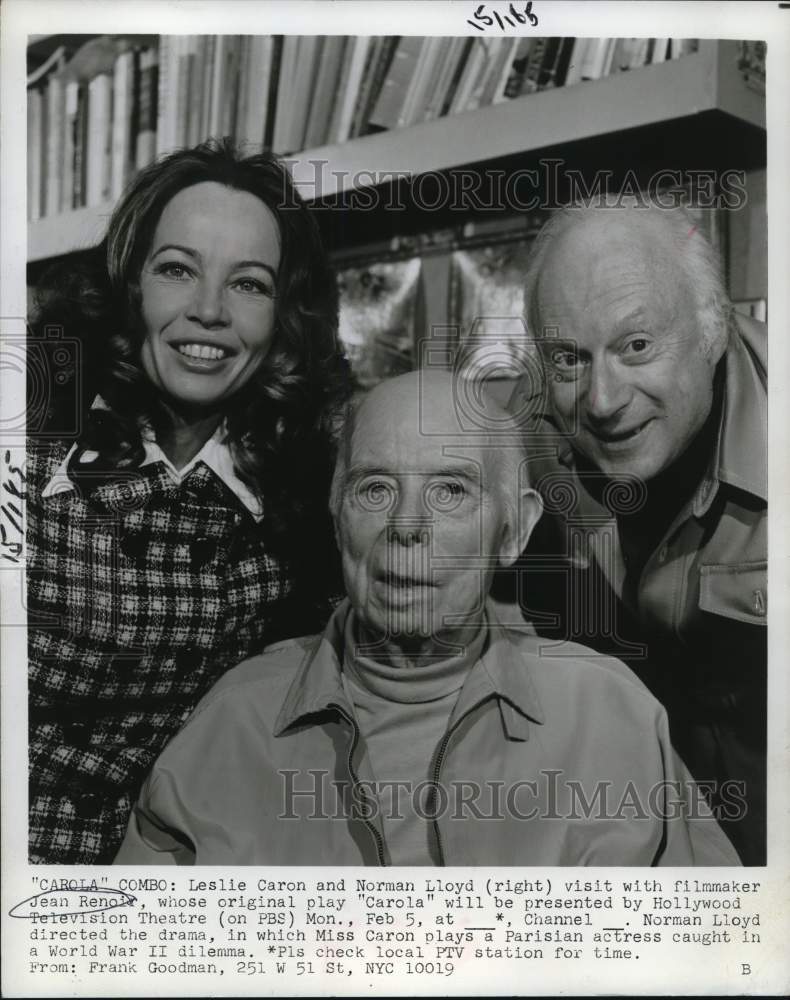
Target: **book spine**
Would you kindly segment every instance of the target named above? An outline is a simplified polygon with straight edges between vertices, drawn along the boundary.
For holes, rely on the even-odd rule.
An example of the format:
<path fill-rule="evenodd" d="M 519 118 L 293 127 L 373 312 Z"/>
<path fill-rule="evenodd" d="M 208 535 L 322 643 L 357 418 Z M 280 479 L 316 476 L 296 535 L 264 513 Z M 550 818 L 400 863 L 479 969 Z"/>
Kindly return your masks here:
<path fill-rule="evenodd" d="M 274 152 L 280 154 L 287 152 L 290 132 L 291 105 L 298 47 L 298 36 L 284 36 L 280 67 L 278 92 L 274 126 L 273 143 Z"/>
<path fill-rule="evenodd" d="M 501 37 L 496 39 L 480 39 L 485 48 L 485 58 L 472 91 L 463 110 L 473 110 L 491 101 L 486 101 L 487 92 L 492 96 L 494 84 L 491 83 L 491 79 L 497 72 L 503 52 L 509 44 L 509 40 Z"/>
<path fill-rule="evenodd" d="M 343 63 L 346 41 L 344 36 L 330 36 L 325 39 L 316 83 L 315 92 L 305 133 L 305 148 L 310 149 L 323 144 L 326 140 L 331 118 L 331 111 L 338 92 L 338 85 Z"/>
<path fill-rule="evenodd" d="M 648 44 L 649 40 L 646 38 L 631 39 L 633 43 L 630 52 L 630 56 L 629 69 L 635 69 L 643 66 L 647 64 Z"/>
<path fill-rule="evenodd" d="M 64 109 L 64 139 L 62 155 L 62 168 L 63 182 L 61 192 L 60 212 L 70 211 L 73 207 L 74 191 L 75 145 L 75 133 L 78 104 L 79 83 L 75 80 L 69 80 L 65 86 Z"/>
<path fill-rule="evenodd" d="M 436 81 L 429 98 L 424 117 L 426 121 L 434 120 L 440 116 L 452 80 L 456 71 L 457 65 L 462 53 L 465 39 L 461 38 L 453 38 L 441 59 L 440 69 Z"/>
<path fill-rule="evenodd" d="M 197 141 L 202 141 L 213 135 L 211 127 L 212 101 L 212 92 L 214 76 L 214 69 L 216 54 L 216 36 L 211 35 L 206 37 L 204 53 L 204 64 L 201 84 L 202 88 L 201 107 L 201 115 Z"/>
<path fill-rule="evenodd" d="M 444 38 L 432 38 L 429 42 L 424 76 L 416 96 L 415 106 L 409 124 L 428 120 L 430 116 L 435 115 L 436 91 L 443 73 L 445 61 L 454 39 Z"/>
<path fill-rule="evenodd" d="M 27 173 L 28 199 L 28 218 L 34 221 L 42 217 L 42 188 L 43 132 L 43 106 L 44 98 L 41 92 L 32 87 L 27 93 L 27 126 L 28 130 L 27 145 L 28 152 Z"/>
<path fill-rule="evenodd" d="M 115 201 L 121 194 L 131 173 L 132 159 L 131 155 L 132 145 L 131 125 L 134 99 L 134 71 L 135 53 L 130 50 L 119 54 L 116 60 L 113 79 L 111 174 L 110 195 Z"/>
<path fill-rule="evenodd" d="M 100 73 L 89 82 L 87 166 L 86 179 L 86 205 L 100 205 L 110 197 L 110 148 L 112 117 L 112 82 L 108 73 Z"/>
<path fill-rule="evenodd" d="M 224 74 L 221 135 L 226 136 L 234 136 L 236 132 L 236 123 L 239 86 L 240 36 L 230 36 L 226 46 L 225 57 Z"/>
<path fill-rule="evenodd" d="M 350 137 L 358 136 L 365 122 L 364 118 L 369 101 L 373 79 L 376 74 L 378 64 L 386 38 L 381 37 L 372 39 L 369 49 L 357 94 L 349 133 Z"/>
<path fill-rule="evenodd" d="M 527 64 L 532 42 L 532 38 L 521 38 L 519 42 L 508 74 L 503 93 L 503 99 L 511 99 L 519 95 Z"/>
<path fill-rule="evenodd" d="M 336 130 L 332 140 L 337 143 L 345 142 L 349 137 L 356 100 L 371 41 L 370 36 L 357 36 L 353 39 L 349 67 L 349 71 L 342 94 L 338 94 L 339 106 L 339 113 Z"/>
<path fill-rule="evenodd" d="M 189 118 L 189 102 L 193 56 L 191 50 L 191 36 L 186 36 L 179 40 L 178 53 L 176 64 L 176 75 L 173 142 L 173 148 L 184 148 L 187 144 L 187 137 Z"/>
<path fill-rule="evenodd" d="M 44 214 L 48 216 L 57 214 L 60 206 L 62 183 L 62 156 L 64 117 L 64 84 L 60 75 L 53 75 L 48 78 L 46 95 L 48 128 L 47 133 L 46 156 L 47 160 L 46 175 L 47 181 Z"/>
<path fill-rule="evenodd" d="M 653 40 L 653 49 L 651 59 L 651 63 L 657 63 L 664 62 L 670 58 L 670 44 L 671 40 L 668 38 L 657 38 Z"/>
<path fill-rule="evenodd" d="M 86 205 L 86 175 L 88 128 L 89 94 L 88 85 L 80 84 L 78 89 L 77 112 L 75 116 L 74 141 L 75 150 L 74 155 L 74 193 L 73 208 L 78 208 Z"/>
<path fill-rule="evenodd" d="M 153 49 L 146 49 L 141 53 L 138 98 L 138 128 L 135 144 L 135 167 L 139 170 L 150 164 L 155 159 L 157 146 L 156 139 L 156 130 L 158 118 L 158 76 L 159 68 L 157 51 Z"/>
<path fill-rule="evenodd" d="M 260 153 L 264 139 L 270 82 L 273 45 L 274 39 L 270 36 L 254 36 L 251 40 L 249 56 L 247 83 L 246 115 L 243 127 L 242 140 L 251 147 L 251 152 Z"/>
<path fill-rule="evenodd" d="M 273 150 L 276 108 L 279 95 L 280 77 L 280 69 L 282 61 L 283 36 L 274 36 L 273 43 L 271 65 L 269 81 L 269 90 L 265 123 L 263 148 L 267 151 Z"/>
<path fill-rule="evenodd" d="M 521 93 L 523 94 L 532 93 L 538 90 L 541 70 L 549 39 L 543 37 L 534 39 L 529 55 L 528 63 L 525 71 Z"/>
<path fill-rule="evenodd" d="M 374 66 L 366 96 L 360 112 L 360 122 L 354 134 L 363 134 L 368 130 L 369 120 L 382 88 L 393 57 L 398 40 L 397 36 L 385 37 Z"/>
<path fill-rule="evenodd" d="M 172 93 L 175 81 L 172 79 L 175 42 L 175 37 L 164 35 L 159 39 L 159 59 L 156 136 L 156 155 L 169 151 L 171 145 L 170 125 Z"/>
<path fill-rule="evenodd" d="M 201 122 L 203 114 L 204 80 L 205 68 L 206 36 L 193 36 L 190 55 L 191 63 L 188 99 L 188 117 L 186 135 L 186 146 L 192 147 L 199 143 L 203 135 L 201 131 Z"/>
<path fill-rule="evenodd" d="M 463 38 L 463 44 L 458 59 L 457 63 L 453 72 L 446 92 L 442 100 L 438 117 L 441 117 L 451 113 L 457 91 L 463 78 L 466 64 L 469 58 L 474 45 L 474 38 Z"/>
<path fill-rule="evenodd" d="M 321 36 L 301 36 L 298 41 L 291 99 L 292 103 L 285 143 L 285 149 L 290 153 L 304 148 L 304 140 L 310 103 L 314 95 L 314 86 L 320 58 L 320 51 L 323 40 Z"/>
<path fill-rule="evenodd" d="M 390 129 L 396 127 L 405 102 L 410 80 L 416 70 L 423 40 L 413 36 L 403 36 L 398 39 L 389 68 L 372 112 L 369 117 L 369 123 L 384 129 Z M 340 92 L 345 87 L 345 81 L 341 79 Z M 336 123 L 333 123 L 332 136 L 336 131 Z M 347 56 L 346 63 L 347 68 L 350 61 Z M 339 116 L 338 104 L 335 115 Z M 351 39 L 349 46 L 354 45 Z M 348 76 L 346 70 L 343 77 Z"/>
<path fill-rule="evenodd" d="M 609 39 L 603 38 L 589 39 L 581 69 L 581 79 L 586 80 L 600 79 L 604 74 L 604 70 L 608 54 L 608 45 Z"/>

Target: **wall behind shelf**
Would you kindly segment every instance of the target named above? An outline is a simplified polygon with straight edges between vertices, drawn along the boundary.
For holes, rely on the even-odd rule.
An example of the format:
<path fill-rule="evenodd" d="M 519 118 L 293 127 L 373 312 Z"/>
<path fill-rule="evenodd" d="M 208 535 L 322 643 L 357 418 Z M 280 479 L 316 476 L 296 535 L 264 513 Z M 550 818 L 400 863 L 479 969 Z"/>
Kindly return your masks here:
<path fill-rule="evenodd" d="M 734 300 L 751 299 L 768 299 L 768 279 L 767 230 L 766 169 L 756 169 L 746 173 L 746 205 L 742 210 L 730 213 L 729 234 L 729 253 L 727 279 L 731 296 Z"/>

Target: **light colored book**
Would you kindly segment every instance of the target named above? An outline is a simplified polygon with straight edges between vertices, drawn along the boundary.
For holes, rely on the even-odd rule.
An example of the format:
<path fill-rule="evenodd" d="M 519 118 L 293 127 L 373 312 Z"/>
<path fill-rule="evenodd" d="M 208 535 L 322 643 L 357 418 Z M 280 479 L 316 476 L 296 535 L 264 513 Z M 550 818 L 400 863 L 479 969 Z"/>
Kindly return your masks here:
<path fill-rule="evenodd" d="M 582 80 L 595 80 L 607 75 L 611 66 L 617 39 L 602 38 L 588 39 L 581 66 L 580 72 Z"/>
<path fill-rule="evenodd" d="M 45 216 L 57 215 L 60 210 L 63 176 L 63 154 L 65 115 L 65 89 L 63 77 L 58 73 L 53 73 L 47 80 L 46 100 L 47 104 L 46 167 L 46 193 L 44 211 Z"/>
<path fill-rule="evenodd" d="M 323 43 L 323 36 L 307 35 L 299 37 L 291 103 L 291 110 L 286 149 L 289 153 L 303 149 L 307 123 L 314 91 Z"/>
<path fill-rule="evenodd" d="M 110 196 L 114 200 L 119 198 L 131 174 L 133 149 L 132 136 L 132 121 L 135 96 L 134 88 L 135 80 L 135 53 L 130 49 L 118 55 L 115 63 L 113 77 L 111 162 Z"/>
<path fill-rule="evenodd" d="M 385 129 L 391 129 L 396 127 L 404 105 L 410 82 L 416 70 L 425 39 L 417 36 L 403 36 L 399 40 L 373 110 L 369 117 L 369 123 Z"/>
<path fill-rule="evenodd" d="M 445 67 L 446 58 L 453 42 L 453 38 L 430 38 L 424 50 L 424 65 L 420 87 L 415 96 L 415 107 L 410 115 L 409 124 L 425 121 L 436 105 L 436 96 L 437 88 Z"/>
<path fill-rule="evenodd" d="M 178 60 L 181 45 L 180 36 L 162 35 L 159 42 L 159 58 L 156 145 L 157 155 L 171 151 L 175 144 L 176 89 L 178 82 Z"/>
<path fill-rule="evenodd" d="M 205 68 L 205 55 L 207 36 L 198 35 L 190 37 L 190 62 L 188 104 L 187 121 L 185 139 L 186 146 L 193 147 L 202 139 L 201 122 L 203 111 L 203 84 Z"/>
<path fill-rule="evenodd" d="M 653 40 L 653 49 L 651 59 L 651 63 L 658 63 L 663 62 L 671 58 L 670 44 L 671 40 L 668 38 L 657 38 Z"/>
<path fill-rule="evenodd" d="M 359 90 L 361 84 L 371 40 L 370 36 L 356 36 L 351 39 L 350 53 L 347 49 L 348 71 L 341 83 L 341 90 L 338 94 L 337 118 L 334 124 L 331 141 L 335 143 L 342 143 L 348 140 L 351 128 Z"/>
<path fill-rule="evenodd" d="M 632 44 L 630 50 L 630 60 L 629 69 L 635 69 L 646 65 L 648 56 L 649 38 L 636 38 L 631 40 Z"/>
<path fill-rule="evenodd" d="M 484 72 L 488 62 L 490 47 L 487 43 L 492 40 L 475 37 L 454 96 L 449 113 L 456 114 L 466 110 L 480 75 Z"/>
<path fill-rule="evenodd" d="M 211 130 L 212 100 L 212 94 L 214 79 L 215 56 L 217 36 L 210 35 L 205 37 L 204 56 L 204 62 L 201 83 L 202 90 L 201 101 L 201 115 L 198 133 L 196 141 L 202 142 L 213 134 Z"/>
<path fill-rule="evenodd" d="M 287 148 L 291 133 L 292 99 L 296 68 L 299 37 L 292 36 L 284 36 L 280 66 L 273 138 L 273 151 L 278 154 L 292 151 Z"/>
<path fill-rule="evenodd" d="M 518 38 L 509 40 L 509 44 L 506 48 L 499 66 L 497 75 L 493 77 L 493 87 L 490 93 L 485 94 L 482 102 L 483 106 L 500 103 L 505 99 L 505 89 L 511 76 L 514 61 L 519 53 L 522 40 Z"/>
<path fill-rule="evenodd" d="M 247 68 L 245 114 L 240 126 L 240 141 L 249 147 L 249 152 L 260 152 L 264 139 L 271 81 L 272 63 L 274 40 L 273 36 L 252 36 L 250 40 Z"/>
<path fill-rule="evenodd" d="M 576 38 L 574 42 L 565 82 L 565 86 L 570 86 L 581 81 L 582 77 L 582 67 L 584 63 L 586 51 L 588 44 L 595 40 L 586 38 Z"/>
<path fill-rule="evenodd" d="M 42 185 L 42 165 L 44 153 L 43 138 L 44 97 L 38 89 L 32 88 L 27 91 L 27 147 L 28 155 L 27 166 L 28 218 L 33 221 L 37 220 L 42 217 L 43 212 Z"/>
<path fill-rule="evenodd" d="M 77 120 L 79 92 L 79 82 L 74 79 L 70 79 L 65 82 L 64 95 L 64 128 L 62 158 L 62 178 L 60 212 L 70 211 L 74 207 L 75 153 L 75 142 L 77 130 Z"/>
<path fill-rule="evenodd" d="M 241 49 L 241 36 L 229 36 L 224 52 L 224 66 L 223 101 L 221 117 L 221 136 L 233 136 L 236 132 L 237 107 L 239 92 L 239 76 Z"/>
<path fill-rule="evenodd" d="M 440 68 L 433 91 L 429 95 L 429 99 L 424 117 L 426 121 L 434 120 L 440 116 L 464 51 L 467 40 L 465 37 L 456 37 L 448 40 L 449 44 L 441 59 Z"/>
<path fill-rule="evenodd" d="M 102 73 L 90 80 L 88 87 L 88 117 L 86 171 L 86 204 L 90 206 L 101 205 L 110 198 L 112 115 L 112 80 L 110 74 Z"/>
<path fill-rule="evenodd" d="M 338 87 L 341 75 L 347 40 L 345 36 L 327 36 L 324 41 L 314 92 L 304 138 L 304 146 L 308 149 L 322 145 L 326 141 L 330 123 L 332 107 L 338 96 Z"/>
<path fill-rule="evenodd" d="M 479 73 L 464 110 L 472 110 L 490 103 L 494 88 L 497 81 L 493 78 L 498 75 L 503 58 L 510 46 L 512 40 L 504 38 L 480 39 L 484 44 L 486 55 L 485 62 Z"/>

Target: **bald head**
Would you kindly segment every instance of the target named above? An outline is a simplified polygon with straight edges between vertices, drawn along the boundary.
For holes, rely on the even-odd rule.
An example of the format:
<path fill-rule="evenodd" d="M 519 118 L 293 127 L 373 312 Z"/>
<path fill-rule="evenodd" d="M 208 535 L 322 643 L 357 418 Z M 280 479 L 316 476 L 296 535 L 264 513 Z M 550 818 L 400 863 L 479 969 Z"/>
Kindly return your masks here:
<path fill-rule="evenodd" d="M 687 298 L 694 312 L 703 348 L 709 355 L 718 357 L 727 345 L 731 308 L 724 284 L 718 255 L 692 216 L 683 209 L 632 205 L 605 207 L 569 206 L 555 213 L 539 234 L 533 246 L 525 280 L 525 312 L 531 329 L 538 338 L 549 322 L 540 309 L 540 284 L 546 273 L 557 273 L 557 262 L 577 261 L 581 267 L 610 259 L 615 267 L 623 257 L 652 274 L 657 286 L 662 284 L 672 289 L 673 297 Z"/>

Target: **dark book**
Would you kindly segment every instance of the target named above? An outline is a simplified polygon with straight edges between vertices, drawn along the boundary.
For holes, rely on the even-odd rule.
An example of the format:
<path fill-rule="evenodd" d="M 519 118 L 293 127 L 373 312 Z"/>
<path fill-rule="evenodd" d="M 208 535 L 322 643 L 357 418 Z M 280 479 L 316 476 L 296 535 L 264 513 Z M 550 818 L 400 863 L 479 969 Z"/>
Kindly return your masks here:
<path fill-rule="evenodd" d="M 271 151 L 273 142 L 279 85 L 280 69 L 282 57 L 283 41 L 283 36 L 279 35 L 274 37 L 274 44 L 272 54 L 270 82 L 268 97 L 265 131 L 263 146 L 264 151 Z"/>
<path fill-rule="evenodd" d="M 86 204 L 86 183 L 88 132 L 88 109 L 89 99 L 87 83 L 80 83 L 77 98 L 77 108 L 73 123 L 74 135 L 74 162 L 73 177 L 74 179 L 72 208 L 80 208 Z"/>

